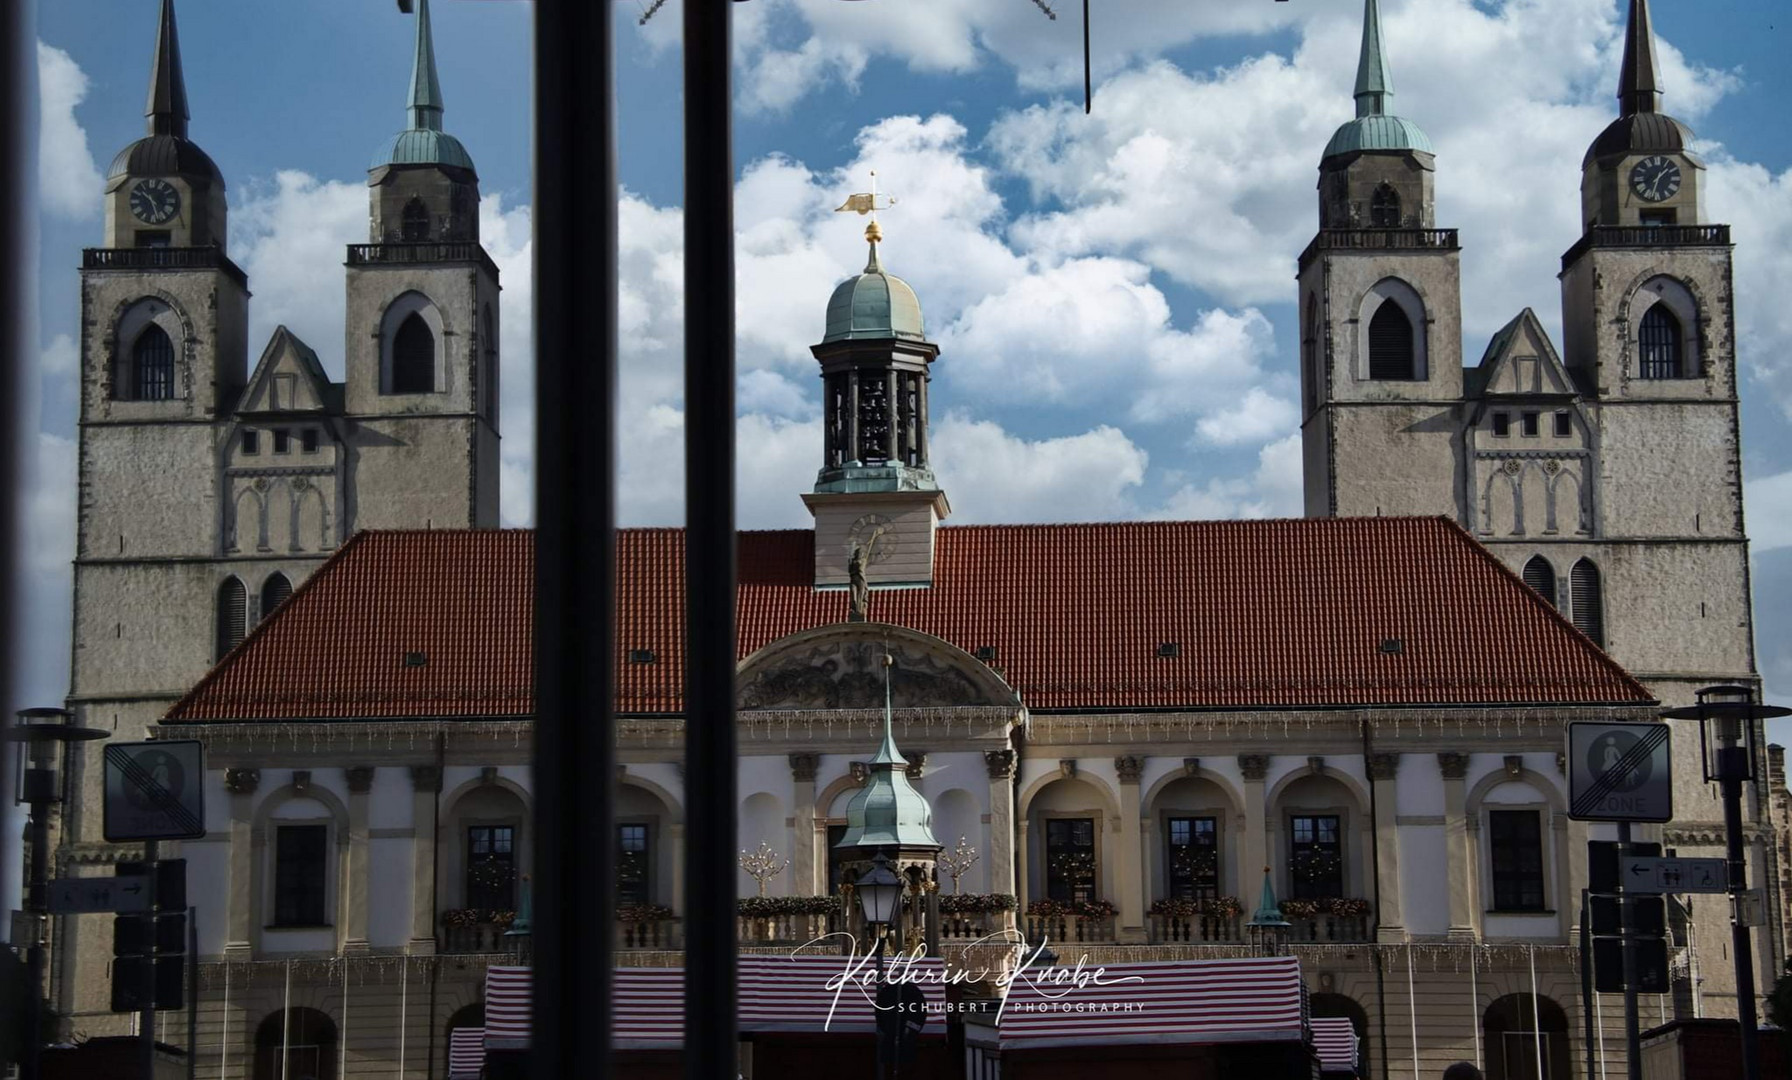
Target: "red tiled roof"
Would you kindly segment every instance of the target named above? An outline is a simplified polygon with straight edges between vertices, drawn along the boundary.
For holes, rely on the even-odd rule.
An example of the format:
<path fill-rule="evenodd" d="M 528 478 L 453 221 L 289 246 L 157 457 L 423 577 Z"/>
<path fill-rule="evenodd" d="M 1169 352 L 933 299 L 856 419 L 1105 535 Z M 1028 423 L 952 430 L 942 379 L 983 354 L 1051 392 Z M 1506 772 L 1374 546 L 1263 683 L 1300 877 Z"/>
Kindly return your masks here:
<path fill-rule="evenodd" d="M 1652 696 L 1459 527 L 1440 517 L 951 527 L 938 531 L 935 581 L 930 588 L 873 592 L 870 617 L 936 635 L 972 652 L 987 646 L 1024 703 L 1034 709 L 1643 702 Z M 531 713 L 533 535 L 525 531 L 421 531 L 359 533 L 173 708 L 170 720 L 339 719 L 382 717 L 525 716 Z M 625 714 L 677 714 L 683 675 L 683 532 L 640 528 L 618 534 L 618 654 L 651 649 L 655 663 L 619 665 L 618 710 Z M 744 532 L 739 539 L 739 652 L 743 657 L 782 636 L 847 618 L 847 594 L 812 588 L 812 532 Z M 1179 656 L 1159 657 L 1159 643 L 1177 643 Z M 405 666 L 408 652 L 427 657 L 422 666 Z M 1401 652 L 1382 652 L 1387 639 L 1398 639 Z"/>

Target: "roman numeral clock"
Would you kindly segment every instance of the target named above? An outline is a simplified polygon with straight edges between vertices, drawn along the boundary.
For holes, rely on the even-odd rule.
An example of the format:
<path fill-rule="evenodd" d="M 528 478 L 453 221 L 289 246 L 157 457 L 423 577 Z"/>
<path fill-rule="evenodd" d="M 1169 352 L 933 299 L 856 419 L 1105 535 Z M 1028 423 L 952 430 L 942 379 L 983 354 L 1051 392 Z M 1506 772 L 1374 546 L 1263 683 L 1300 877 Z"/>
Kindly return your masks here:
<path fill-rule="evenodd" d="M 165 180 L 157 178 L 139 180 L 130 193 L 130 207 L 133 215 L 146 224 L 159 225 L 170 221 L 180 212 L 181 200 L 179 190 L 172 184 Z"/>

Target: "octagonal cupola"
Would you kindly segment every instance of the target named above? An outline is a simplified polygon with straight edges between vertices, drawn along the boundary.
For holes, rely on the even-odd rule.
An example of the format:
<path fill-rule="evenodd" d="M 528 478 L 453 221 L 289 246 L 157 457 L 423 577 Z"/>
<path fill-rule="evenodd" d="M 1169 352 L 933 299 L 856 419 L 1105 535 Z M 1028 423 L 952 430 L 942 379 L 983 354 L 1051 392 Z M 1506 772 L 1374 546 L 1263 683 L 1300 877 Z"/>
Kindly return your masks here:
<path fill-rule="evenodd" d="M 435 58 L 429 0 L 417 0 L 414 54 L 406 111 L 408 125 L 381 146 L 369 166 L 370 210 L 370 240 L 375 243 L 465 243 L 478 241 L 478 180 L 473 160 L 461 142 L 443 129 L 444 102 Z"/>
<path fill-rule="evenodd" d="M 1362 40 L 1354 95 L 1357 115 L 1339 127 L 1328 142 L 1320 166 L 1320 227 L 1326 229 L 1397 228 L 1432 228 L 1433 222 L 1435 152 L 1430 139 L 1416 123 L 1390 112 L 1394 89 L 1382 35 L 1378 0 L 1365 0 Z"/>

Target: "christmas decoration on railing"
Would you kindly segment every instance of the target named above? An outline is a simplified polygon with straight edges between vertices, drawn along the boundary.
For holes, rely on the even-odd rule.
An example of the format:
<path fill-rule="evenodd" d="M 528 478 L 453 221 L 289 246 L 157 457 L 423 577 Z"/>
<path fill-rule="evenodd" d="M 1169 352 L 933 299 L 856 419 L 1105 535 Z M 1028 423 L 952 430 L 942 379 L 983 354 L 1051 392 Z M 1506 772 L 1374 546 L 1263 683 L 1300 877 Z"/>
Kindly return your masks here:
<path fill-rule="evenodd" d="M 939 896 L 939 911 L 946 915 L 987 914 L 1017 910 L 1019 900 L 1012 894 L 955 894 Z"/>
<path fill-rule="evenodd" d="M 442 920 L 444 926 L 453 929 L 464 929 L 484 925 L 506 928 L 515 920 L 516 912 L 512 910 L 481 908 L 463 908 L 443 911 Z"/>
<path fill-rule="evenodd" d="M 1331 898 L 1292 898 L 1279 901 L 1279 908 L 1288 919 L 1310 919 L 1326 915 L 1343 918 L 1355 918 L 1366 917 L 1372 908 L 1368 899 L 1335 897 Z"/>
<path fill-rule="evenodd" d="M 767 880 L 776 876 L 789 866 L 789 859 L 783 857 L 762 840 L 756 851 L 749 853 L 743 849 L 740 853 L 739 864 L 742 869 L 758 882 L 758 896 L 765 897 Z"/>
<path fill-rule="evenodd" d="M 1239 898 L 1228 896 L 1203 898 L 1161 898 L 1153 901 L 1148 913 L 1155 916 L 1174 918 L 1186 918 L 1205 917 L 1231 919 L 1239 917 L 1243 912 L 1243 906 Z"/>
<path fill-rule="evenodd" d="M 833 896 L 792 896 L 778 897 L 757 896 L 737 898 L 737 915 L 749 917 L 766 917 L 788 915 L 829 914 L 837 912 L 842 908 L 840 898 Z"/>
<path fill-rule="evenodd" d="M 621 904 L 615 910 L 616 921 L 630 923 L 655 922 L 669 920 L 675 917 L 672 909 L 668 906 L 651 903 Z"/>
<path fill-rule="evenodd" d="M 1029 902 L 1026 913 L 1029 918 L 1060 918 L 1103 919 L 1113 917 L 1117 912 L 1116 906 L 1108 900 L 1096 899 L 1081 901 L 1063 901 L 1051 899 L 1037 899 Z"/>
<path fill-rule="evenodd" d="M 960 889 L 959 880 L 979 858 L 976 848 L 969 845 L 966 837 L 961 835 L 958 845 L 951 851 L 943 851 L 937 858 L 937 866 L 952 879 L 953 893 L 958 894 Z"/>

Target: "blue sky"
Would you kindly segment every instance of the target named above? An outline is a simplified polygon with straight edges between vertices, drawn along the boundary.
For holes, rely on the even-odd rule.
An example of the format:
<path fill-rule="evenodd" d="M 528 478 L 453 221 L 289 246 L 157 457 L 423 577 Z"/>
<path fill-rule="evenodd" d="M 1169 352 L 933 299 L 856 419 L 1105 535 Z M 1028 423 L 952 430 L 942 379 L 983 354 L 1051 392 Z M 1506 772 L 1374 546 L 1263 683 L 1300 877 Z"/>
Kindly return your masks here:
<path fill-rule="evenodd" d="M 829 212 L 875 168 L 899 205 L 884 217 L 886 267 L 915 284 L 942 352 L 933 398 L 936 461 L 960 522 L 1298 514 L 1293 262 L 1315 228 L 1314 172 L 1327 135 L 1350 112 L 1361 0 L 1096 0 L 1096 112 L 1082 116 L 1078 7 L 1066 0 L 1054 22 L 1030 0 L 758 0 L 736 6 L 743 524 L 800 527 L 820 444 L 812 358 L 829 289 L 864 261 L 859 218 Z M 364 238 L 367 159 L 401 123 L 414 24 L 388 0 L 315 0 L 283 4 L 177 0 L 194 138 L 216 159 L 231 185 L 231 254 L 252 276 L 252 359 L 278 322 L 299 333 L 339 377 L 342 351 L 342 245 Z M 1398 111 L 1424 126 L 1439 148 L 1438 224 L 1463 230 L 1465 357 L 1476 360 L 1494 329 L 1529 304 L 1559 339 L 1558 256 L 1578 235 L 1578 164 L 1585 147 L 1615 112 L 1619 0 L 1384 0 Z M 1709 166 L 1708 216 L 1735 225 L 1745 444 L 1761 663 L 1780 699 L 1792 701 L 1792 451 L 1782 437 L 1792 397 L 1792 134 L 1785 123 L 1789 15 L 1778 0 L 1655 0 L 1669 110 L 1694 126 Z M 32 583 L 23 700 L 55 701 L 66 689 L 78 250 L 99 241 L 99 180 L 114 152 L 141 134 L 155 0 L 55 0 L 37 14 L 43 87 L 37 470 L 27 495 Z M 680 432 L 679 0 L 670 0 L 643 29 L 640 2 L 619 2 L 625 417 L 622 513 L 629 524 L 676 523 Z M 446 126 L 468 146 L 482 175 L 485 242 L 504 271 L 505 516 L 528 521 L 528 4 L 434 0 Z"/>

